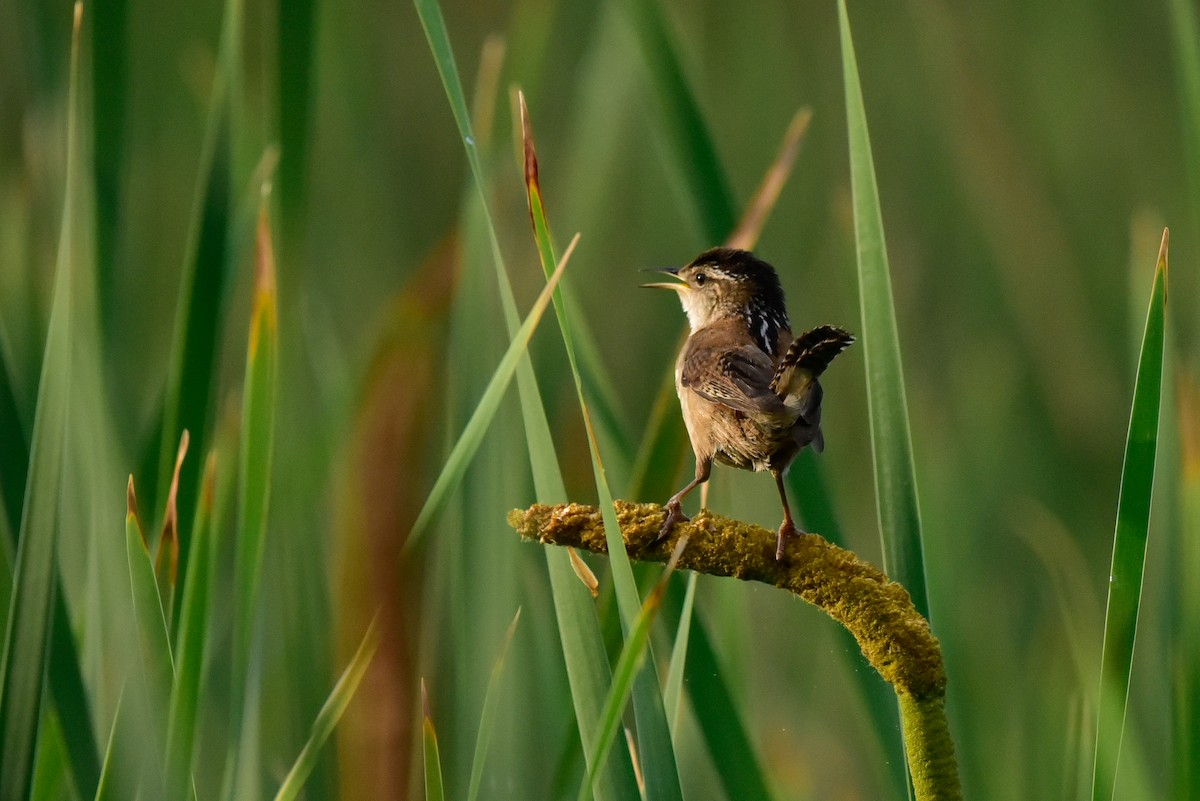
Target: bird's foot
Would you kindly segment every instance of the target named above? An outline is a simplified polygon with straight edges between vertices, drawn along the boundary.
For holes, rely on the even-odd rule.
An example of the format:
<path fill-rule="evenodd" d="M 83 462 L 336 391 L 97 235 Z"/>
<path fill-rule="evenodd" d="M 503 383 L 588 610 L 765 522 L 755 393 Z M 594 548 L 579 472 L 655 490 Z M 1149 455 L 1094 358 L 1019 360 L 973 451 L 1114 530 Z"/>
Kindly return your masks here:
<path fill-rule="evenodd" d="M 785 520 L 781 525 L 778 531 L 776 558 L 776 562 L 783 562 L 787 540 L 794 539 L 805 532 L 797 528 L 791 520 Z"/>
<path fill-rule="evenodd" d="M 677 523 L 690 521 L 690 519 L 682 512 L 681 505 L 678 501 L 670 501 L 665 506 L 667 513 L 665 520 L 657 536 L 647 547 L 654 547 L 666 540 Z"/>

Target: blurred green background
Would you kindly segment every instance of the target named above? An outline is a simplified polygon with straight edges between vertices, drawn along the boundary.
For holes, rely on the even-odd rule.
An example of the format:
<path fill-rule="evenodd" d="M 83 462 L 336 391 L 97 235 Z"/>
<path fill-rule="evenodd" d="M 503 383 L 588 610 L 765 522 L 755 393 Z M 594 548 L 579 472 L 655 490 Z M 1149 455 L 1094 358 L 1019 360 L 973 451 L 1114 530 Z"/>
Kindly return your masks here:
<path fill-rule="evenodd" d="M 506 626 L 524 610 L 507 663 L 481 798 L 571 798 L 583 770 L 542 554 L 509 531 L 503 515 L 534 500 L 519 407 L 510 397 L 435 533 L 417 552 L 398 557 L 416 513 L 507 343 L 492 263 L 461 142 L 417 15 L 409 3 L 244 1 L 226 95 L 213 99 L 224 4 L 100 0 L 84 9 L 81 132 L 95 212 L 88 234 L 95 283 L 93 340 L 75 350 L 91 379 L 73 381 L 59 563 L 102 748 L 127 658 L 106 645 L 101 609 L 129 586 L 109 582 L 93 541 L 121 542 L 124 483 L 132 472 L 145 510 L 165 503 L 161 432 L 184 274 L 207 274 L 215 332 L 204 451 L 236 431 L 253 279 L 252 227 L 262 177 L 270 174 L 280 309 L 274 464 L 262 588 L 260 785 L 273 793 L 375 608 L 381 606 L 381 651 L 306 791 L 305 798 L 408 798 L 420 795 L 418 677 L 426 678 L 450 797 L 464 797 L 486 685 Z M 1171 228 L 1168 363 L 1155 512 L 1118 795 L 1130 799 L 1195 798 L 1200 720 L 1180 717 L 1196 690 L 1197 587 L 1197 370 L 1200 365 L 1200 72 L 1194 85 L 1196 6 L 1184 2 L 959 4 L 938 1 L 850 4 L 887 235 L 920 493 L 933 624 L 948 661 L 949 711 L 968 798 L 1073 799 L 1087 795 L 1114 514 L 1139 340 L 1161 227 Z M 639 267 L 682 263 L 716 243 L 698 189 L 639 33 L 641 2 L 442 2 L 442 9 L 468 93 L 501 248 L 523 310 L 543 285 L 524 197 L 510 86 L 524 89 L 537 134 L 545 205 L 559 238 L 583 234 L 566 276 L 608 369 L 622 442 L 604 454 L 616 495 L 626 496 L 636 452 L 685 324 L 674 299 L 639 290 Z M 659 5 L 737 206 L 750 199 L 796 109 L 812 107 L 810 134 L 756 250 L 779 269 L 797 328 L 830 321 L 855 331 L 859 320 L 840 52 L 834 2 L 749 4 L 664 0 Z M 827 618 L 770 588 L 704 577 L 696 601 L 776 799 L 901 798 L 897 732 L 875 730 L 850 671 L 868 671 Z M 0 356 L 11 408 L 3 407 L 4 499 L 15 535 L 13 481 L 32 428 L 64 199 L 71 6 L 67 2 L 0 1 Z M 853 348 L 826 375 L 824 469 L 847 547 L 880 564 L 862 358 Z M 571 500 L 595 501 L 588 452 L 564 351 L 548 315 L 531 348 Z M 216 797 L 223 749 L 230 630 L 219 591 L 211 625 L 201 753 L 217 777 L 196 779 L 198 797 Z M 780 515 L 769 479 L 719 468 L 709 497 L 712 509 L 774 528 Z M 676 747 L 687 799 L 727 797 L 686 704 Z M 658 483 L 677 488 L 692 470 L 690 455 Z M 42 775 L 46 798 L 74 797 Z"/>

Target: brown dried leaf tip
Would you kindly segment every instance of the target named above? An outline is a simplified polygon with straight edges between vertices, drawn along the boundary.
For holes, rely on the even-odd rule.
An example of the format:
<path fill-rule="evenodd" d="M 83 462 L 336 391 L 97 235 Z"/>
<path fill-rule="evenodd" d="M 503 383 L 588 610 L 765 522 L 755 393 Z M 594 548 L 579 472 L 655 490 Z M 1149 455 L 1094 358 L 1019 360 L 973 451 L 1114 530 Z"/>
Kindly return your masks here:
<path fill-rule="evenodd" d="M 132 516 L 135 520 L 138 531 L 142 539 L 143 544 L 148 550 L 148 545 L 145 535 L 145 528 L 142 523 L 137 503 L 133 475 L 130 474 L 127 485 L 127 516 Z"/>
<path fill-rule="evenodd" d="M 531 194 L 536 191 L 540 197 L 540 187 L 537 157 L 531 123 L 525 97 L 522 91 L 518 91 L 518 97 L 522 129 L 525 180 Z"/>
<path fill-rule="evenodd" d="M 177 499 L 180 474 L 190 441 L 189 431 L 185 429 L 182 433 L 175 463 L 173 475 L 169 490 L 162 531 L 155 559 L 155 572 L 161 581 L 165 580 L 167 585 L 172 589 L 176 585 L 178 568 L 179 549 Z"/>

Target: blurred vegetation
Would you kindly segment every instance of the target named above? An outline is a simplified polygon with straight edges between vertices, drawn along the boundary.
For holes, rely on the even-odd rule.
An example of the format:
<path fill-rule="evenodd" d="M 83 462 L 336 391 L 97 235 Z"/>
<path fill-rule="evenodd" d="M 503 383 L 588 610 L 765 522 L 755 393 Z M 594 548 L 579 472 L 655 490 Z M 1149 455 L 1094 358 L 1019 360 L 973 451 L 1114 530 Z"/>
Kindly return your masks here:
<path fill-rule="evenodd" d="M 179 486 L 180 581 L 199 542 L 211 543 L 212 570 L 193 770 L 197 798 L 273 796 L 309 740 L 313 723 L 378 613 L 377 656 L 302 792 L 305 798 L 408 798 L 422 795 L 422 676 L 448 798 L 466 797 L 489 681 L 518 608 L 522 611 L 499 678 L 479 798 L 573 797 L 585 774 L 544 555 L 509 532 L 504 513 L 536 499 L 522 411 L 512 391 L 450 504 L 420 548 L 403 545 L 443 461 L 509 344 L 487 229 L 458 132 L 416 11 L 407 3 L 98 0 L 83 12 L 75 163 L 68 165 L 71 3 L 6 0 L 0 7 L 0 612 L 8 610 L 28 476 L 36 509 L 57 513 L 58 613 L 72 632 L 91 722 L 61 712 L 71 684 L 52 668 L 43 695 L 32 792 L 41 799 L 82 798 L 78 726 L 103 760 L 115 719 L 129 732 L 112 766 L 135 765 L 154 739 L 155 714 L 121 700 L 127 676 L 142 669 L 124 523 L 126 482 L 132 473 L 152 555 L 162 526 L 181 429 L 193 438 Z M 1117 796 L 1188 800 L 1200 794 L 1200 331 L 1200 11 L 1184 0 L 1138 5 L 1010 3 L 965 7 L 940 1 L 849 4 L 885 227 L 920 498 L 929 606 L 949 672 L 948 707 L 966 798 L 1088 798 L 1114 520 L 1140 340 L 1162 226 L 1172 228 L 1166 364 L 1154 510 Z M 798 107 L 814 111 L 805 145 L 755 251 L 779 268 L 795 324 L 860 326 L 838 19 L 833 1 L 739 5 L 703 0 L 445 2 L 440 5 L 468 95 L 490 215 L 522 316 L 544 284 L 527 210 L 512 87 L 523 88 L 538 134 L 542 197 L 560 244 L 583 233 L 562 283 L 596 345 L 613 423 L 601 445 L 613 494 L 629 495 L 636 456 L 685 323 L 670 299 L 639 290 L 639 267 L 681 263 L 721 240 L 760 180 Z M 857 672 L 870 670 L 826 618 L 766 588 L 701 576 L 694 604 L 774 799 L 904 797 L 896 730 L 880 730 Z M 824 378 L 827 451 L 819 458 L 846 547 L 882 565 L 861 354 L 851 349 Z M 547 315 L 529 348 L 569 497 L 596 501 L 587 439 L 557 321 Z M 274 248 L 278 335 L 265 449 L 252 427 L 248 334 L 257 309 L 255 224 L 265 182 Z M 729 798 L 696 717 L 713 688 L 686 681 L 673 744 L 685 798 Z M 770 480 L 719 468 L 708 503 L 719 512 L 774 527 L 779 511 Z M 61 486 L 48 495 L 56 463 L 31 453 L 44 355 L 61 417 Z M 597 608 L 615 662 L 621 630 L 606 561 L 593 560 L 603 588 Z M 261 561 L 243 552 L 247 491 L 265 506 Z M 70 330 L 51 337 L 56 281 L 70 264 Z M 205 459 L 215 450 L 211 540 L 198 539 Z M 710 139 L 716 167 L 681 146 L 689 135 Z M 654 635 L 663 676 L 674 630 L 661 625 Z M 680 58 L 679 85 L 662 81 L 666 47 Z M 163 618 L 178 646 L 182 599 Z M 691 458 L 651 485 L 677 487 Z M 687 88 L 698 103 L 692 119 L 677 104 Z"/>

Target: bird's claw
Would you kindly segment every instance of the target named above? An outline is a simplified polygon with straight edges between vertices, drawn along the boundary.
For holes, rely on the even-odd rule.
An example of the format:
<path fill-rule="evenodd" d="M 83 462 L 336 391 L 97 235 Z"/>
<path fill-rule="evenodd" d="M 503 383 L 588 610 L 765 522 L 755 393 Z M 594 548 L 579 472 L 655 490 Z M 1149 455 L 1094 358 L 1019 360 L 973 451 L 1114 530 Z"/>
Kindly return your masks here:
<path fill-rule="evenodd" d="M 669 503 L 665 506 L 667 514 L 663 524 L 658 534 L 654 540 L 649 543 L 648 547 L 653 547 L 658 545 L 666 540 L 676 525 L 681 522 L 687 522 L 691 519 L 683 513 L 679 503 Z"/>

